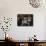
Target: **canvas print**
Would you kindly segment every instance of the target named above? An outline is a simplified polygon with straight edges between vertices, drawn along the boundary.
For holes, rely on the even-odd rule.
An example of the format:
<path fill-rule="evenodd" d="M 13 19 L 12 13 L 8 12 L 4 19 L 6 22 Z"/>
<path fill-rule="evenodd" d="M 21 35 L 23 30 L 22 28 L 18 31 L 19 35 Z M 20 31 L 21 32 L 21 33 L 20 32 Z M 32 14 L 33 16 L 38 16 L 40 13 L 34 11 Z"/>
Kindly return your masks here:
<path fill-rule="evenodd" d="M 17 26 L 33 26 L 33 14 L 18 14 L 17 17 Z"/>

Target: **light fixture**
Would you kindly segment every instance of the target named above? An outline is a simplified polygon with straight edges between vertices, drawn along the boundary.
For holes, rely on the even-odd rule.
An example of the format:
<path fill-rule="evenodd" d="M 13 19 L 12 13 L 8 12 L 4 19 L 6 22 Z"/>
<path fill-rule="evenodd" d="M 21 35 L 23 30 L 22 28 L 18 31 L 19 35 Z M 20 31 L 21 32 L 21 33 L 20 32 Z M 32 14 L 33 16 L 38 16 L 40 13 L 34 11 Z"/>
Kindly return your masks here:
<path fill-rule="evenodd" d="M 43 0 L 29 0 L 30 5 L 35 8 L 36 8 L 40 7 L 43 3 Z"/>

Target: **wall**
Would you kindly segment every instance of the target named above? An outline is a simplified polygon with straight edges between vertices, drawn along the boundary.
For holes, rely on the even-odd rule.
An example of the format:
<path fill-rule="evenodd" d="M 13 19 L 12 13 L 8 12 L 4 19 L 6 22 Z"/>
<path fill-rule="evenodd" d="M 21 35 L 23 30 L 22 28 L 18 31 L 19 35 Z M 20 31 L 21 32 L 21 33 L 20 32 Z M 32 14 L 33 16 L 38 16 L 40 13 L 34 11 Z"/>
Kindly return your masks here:
<path fill-rule="evenodd" d="M 45 18 L 46 12 L 45 14 L 46 10 L 46 9 L 44 5 L 42 6 L 44 7 L 36 8 L 31 7 L 28 0 L 0 0 L 0 20 L 2 16 L 3 18 L 4 16 L 8 17 L 12 17 L 13 19 L 12 25 L 10 31 L 8 31 L 10 34 L 18 40 L 26 40 L 30 38 L 28 37 L 32 37 L 35 33 L 37 35 L 37 39 L 42 40 L 46 39 L 45 36 L 46 32 L 45 34 Z M 31 27 L 18 27 L 17 24 L 17 14 L 33 14 L 34 19 L 33 17 L 34 22 L 34 25 Z M 2 35 L 2 33 L 5 34 L 1 31 L 0 30 L 0 35 Z M 4 37 L 0 36 L 0 39 L 4 39 Z"/>

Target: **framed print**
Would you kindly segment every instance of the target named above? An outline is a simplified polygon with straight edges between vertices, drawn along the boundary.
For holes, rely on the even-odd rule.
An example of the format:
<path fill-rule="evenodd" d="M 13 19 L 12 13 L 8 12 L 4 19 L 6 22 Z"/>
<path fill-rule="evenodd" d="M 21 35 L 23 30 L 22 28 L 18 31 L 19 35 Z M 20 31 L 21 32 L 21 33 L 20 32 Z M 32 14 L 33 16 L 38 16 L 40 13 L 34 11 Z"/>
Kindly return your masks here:
<path fill-rule="evenodd" d="M 33 26 L 33 14 L 18 14 L 17 17 L 17 26 Z"/>

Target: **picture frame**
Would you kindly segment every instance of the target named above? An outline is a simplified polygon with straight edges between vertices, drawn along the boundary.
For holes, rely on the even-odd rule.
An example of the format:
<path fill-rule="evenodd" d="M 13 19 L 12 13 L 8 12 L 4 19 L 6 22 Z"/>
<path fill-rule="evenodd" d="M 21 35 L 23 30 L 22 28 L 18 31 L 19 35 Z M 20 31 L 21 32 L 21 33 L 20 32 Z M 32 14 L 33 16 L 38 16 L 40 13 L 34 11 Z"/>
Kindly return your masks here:
<path fill-rule="evenodd" d="M 33 14 L 17 14 L 17 26 L 33 26 Z"/>

